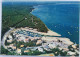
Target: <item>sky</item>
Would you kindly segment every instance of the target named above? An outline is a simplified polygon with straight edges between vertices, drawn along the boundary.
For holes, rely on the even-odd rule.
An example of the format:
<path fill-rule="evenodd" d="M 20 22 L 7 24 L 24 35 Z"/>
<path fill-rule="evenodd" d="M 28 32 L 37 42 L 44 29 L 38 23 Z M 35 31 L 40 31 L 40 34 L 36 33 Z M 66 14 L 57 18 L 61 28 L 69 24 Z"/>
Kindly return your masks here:
<path fill-rule="evenodd" d="M 25 2 L 30 1 L 80 1 L 80 0 L 1 0 L 4 2 L 11 1 L 15 2 L 13 1 L 27 1 Z"/>

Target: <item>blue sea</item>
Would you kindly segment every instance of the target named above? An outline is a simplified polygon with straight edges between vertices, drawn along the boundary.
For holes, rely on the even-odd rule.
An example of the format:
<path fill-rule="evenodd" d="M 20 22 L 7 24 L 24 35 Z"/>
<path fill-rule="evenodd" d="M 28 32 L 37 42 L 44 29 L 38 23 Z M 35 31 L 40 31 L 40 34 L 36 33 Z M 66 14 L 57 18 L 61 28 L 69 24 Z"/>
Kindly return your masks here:
<path fill-rule="evenodd" d="M 32 14 L 36 16 L 41 19 L 48 28 L 62 35 L 61 37 L 65 37 L 69 38 L 72 42 L 79 44 L 79 4 L 75 3 L 52 3 L 50 4 L 46 4 L 34 6 L 35 9 L 34 10 L 33 12 L 32 10 Z"/>

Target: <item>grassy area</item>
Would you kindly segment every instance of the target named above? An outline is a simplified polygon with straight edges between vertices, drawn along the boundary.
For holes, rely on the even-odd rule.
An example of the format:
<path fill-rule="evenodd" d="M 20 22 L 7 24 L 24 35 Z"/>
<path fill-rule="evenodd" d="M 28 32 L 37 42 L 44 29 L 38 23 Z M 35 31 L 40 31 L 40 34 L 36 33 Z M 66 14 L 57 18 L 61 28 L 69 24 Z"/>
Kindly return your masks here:
<path fill-rule="evenodd" d="M 19 28 L 19 27 L 31 27 L 31 28 L 37 28 L 38 29 L 38 31 L 41 31 L 41 32 L 47 32 L 49 30 L 47 28 L 45 25 L 39 18 L 37 18 L 36 16 L 34 16 L 30 13 L 34 8 L 33 8 L 33 5 L 28 5 L 25 3 L 24 4 L 20 4 L 20 3 L 14 3 L 13 5 L 12 3 L 8 3 L 6 2 L 2 4 L 2 9 L 3 11 L 2 11 L 2 37 L 6 31 L 9 30 L 10 27 L 16 27 L 16 28 Z M 23 20 L 24 18 L 28 18 L 26 20 Z M 22 19 L 23 21 L 21 21 Z M 21 21 L 21 22 L 20 21 Z"/>

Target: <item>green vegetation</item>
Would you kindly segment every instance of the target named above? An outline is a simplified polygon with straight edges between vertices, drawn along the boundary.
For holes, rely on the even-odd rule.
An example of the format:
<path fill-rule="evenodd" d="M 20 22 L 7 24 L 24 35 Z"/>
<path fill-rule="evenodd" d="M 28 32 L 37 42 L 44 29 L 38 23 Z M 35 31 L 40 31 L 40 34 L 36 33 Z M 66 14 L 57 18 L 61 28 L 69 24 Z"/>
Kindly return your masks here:
<path fill-rule="evenodd" d="M 51 51 L 48 51 L 44 50 L 44 52 L 41 52 L 37 50 L 24 53 L 23 51 L 22 54 L 23 55 L 35 55 L 48 54 L 52 53 L 56 56 L 60 56 L 58 55 L 63 56 L 67 56 L 67 52 L 65 50 L 64 53 L 62 49 L 61 51 L 59 48 L 53 48 L 55 49 L 51 49 Z"/>
<path fill-rule="evenodd" d="M 77 52 L 75 56 L 79 56 L 79 54 Z"/>
<path fill-rule="evenodd" d="M 25 54 L 23 51 L 22 55 L 38 55 L 43 54 L 43 53 L 37 50 L 33 51 L 27 52 Z"/>
<path fill-rule="evenodd" d="M 1 46 L 1 54 L 7 54 L 8 52 L 8 50 L 6 48 L 5 50 L 3 46 Z"/>
<path fill-rule="evenodd" d="M 63 56 L 67 56 L 67 52 L 65 50 L 63 53 L 63 50 L 58 49 L 60 48 L 55 48 L 53 49 L 52 49 L 49 51 L 44 50 L 46 54 L 48 53 L 52 53 L 56 56 L 60 55 Z"/>
<path fill-rule="evenodd" d="M 2 15 L 2 35 L 3 37 L 4 33 L 10 29 L 10 27 L 16 27 L 14 28 L 25 27 L 29 27 L 38 29 L 38 31 L 45 32 L 49 31 L 48 30 L 44 23 L 38 18 L 37 17 L 32 15 L 30 12 L 34 9 L 32 5 L 26 5 L 26 3 L 24 4 L 20 4 L 16 3 L 18 4 L 14 3 L 14 5 L 11 3 L 3 3 L 2 10 L 3 8 Z M 26 18 L 28 19 L 25 19 Z"/>
<path fill-rule="evenodd" d="M 12 44 L 8 42 L 7 41 L 7 40 L 5 40 L 5 44 L 6 46 Z"/>
<path fill-rule="evenodd" d="M 55 56 L 61 55 L 62 56 L 67 56 L 67 52 L 66 51 L 62 52 L 64 51 L 57 48 L 55 48 L 52 50 Z"/>
<path fill-rule="evenodd" d="M 68 46 L 69 51 L 75 52 L 75 50 L 72 46 L 71 44 L 70 46 Z"/>
<path fill-rule="evenodd" d="M 16 55 L 16 53 L 14 52 L 8 52 L 7 56 L 8 55 Z"/>
<path fill-rule="evenodd" d="M 19 47 L 20 49 L 20 45 L 24 45 L 25 49 L 27 47 L 32 47 L 37 46 L 36 43 L 36 41 L 31 41 L 24 43 L 26 42 L 21 41 L 16 43 L 18 44 L 16 45 L 18 49 Z M 39 44 L 38 46 L 40 46 Z"/>
<path fill-rule="evenodd" d="M 14 52 L 10 52 L 2 46 L 1 47 L 1 54 L 10 55 L 16 55 L 16 53 Z"/>
<path fill-rule="evenodd" d="M 79 48 L 79 44 L 78 43 L 76 47 Z"/>

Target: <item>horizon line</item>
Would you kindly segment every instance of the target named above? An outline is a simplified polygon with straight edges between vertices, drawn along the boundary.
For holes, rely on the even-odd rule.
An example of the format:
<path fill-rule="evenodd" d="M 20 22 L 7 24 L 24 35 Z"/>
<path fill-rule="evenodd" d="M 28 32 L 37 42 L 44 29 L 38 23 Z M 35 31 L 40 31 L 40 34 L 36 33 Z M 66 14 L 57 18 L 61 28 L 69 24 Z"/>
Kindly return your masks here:
<path fill-rule="evenodd" d="M 63 2 L 61 1 L 66 2 L 71 2 L 69 1 L 74 2 L 80 2 L 80 0 L 18 0 L 14 1 L 16 0 L 12 1 L 14 0 L 10 1 L 12 0 L 6 1 L 2 0 L 2 2 Z"/>

